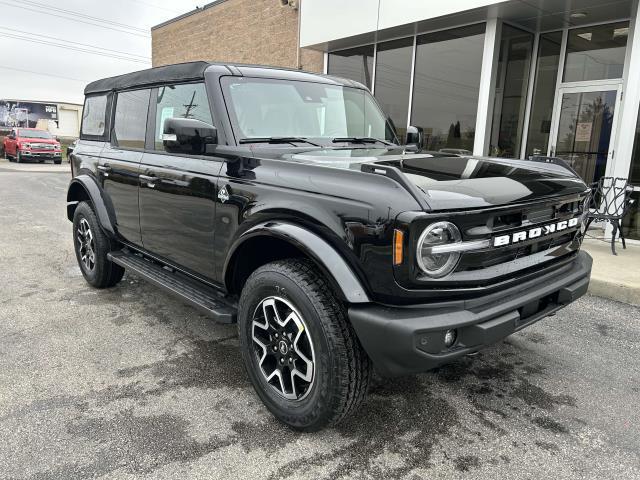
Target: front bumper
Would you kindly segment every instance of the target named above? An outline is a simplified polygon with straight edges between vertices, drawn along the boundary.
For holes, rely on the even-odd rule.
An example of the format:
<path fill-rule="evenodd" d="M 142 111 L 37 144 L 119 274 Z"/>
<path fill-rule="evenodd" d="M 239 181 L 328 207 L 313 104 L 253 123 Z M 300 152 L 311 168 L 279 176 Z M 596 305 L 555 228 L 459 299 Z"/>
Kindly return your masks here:
<path fill-rule="evenodd" d="M 26 159 L 30 158 L 46 160 L 57 160 L 61 159 L 61 152 L 51 151 L 42 151 L 42 152 L 26 150 L 20 150 L 21 156 Z"/>
<path fill-rule="evenodd" d="M 361 343 L 379 372 L 387 377 L 426 371 L 466 354 L 476 352 L 541 319 L 554 313 L 586 293 L 588 288 L 593 259 L 585 252 L 579 252 L 573 261 L 558 269 L 504 291 L 468 300 L 404 307 L 375 304 L 354 304 L 349 309 L 348 314 Z M 457 333 L 457 340 L 451 348 L 446 347 L 444 341 L 445 331 L 455 329 Z"/>

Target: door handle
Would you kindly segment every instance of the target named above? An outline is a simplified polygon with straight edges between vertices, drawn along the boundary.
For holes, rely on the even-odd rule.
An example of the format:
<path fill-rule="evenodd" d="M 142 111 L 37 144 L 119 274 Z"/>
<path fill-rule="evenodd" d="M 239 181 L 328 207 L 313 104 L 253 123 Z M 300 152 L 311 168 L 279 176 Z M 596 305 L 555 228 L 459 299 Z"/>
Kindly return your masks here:
<path fill-rule="evenodd" d="M 158 177 L 154 176 L 143 175 L 139 175 L 139 178 L 141 182 L 146 183 L 148 188 L 154 188 L 157 181 L 159 180 Z"/>
<path fill-rule="evenodd" d="M 108 165 L 99 165 L 98 164 L 97 169 L 103 173 L 104 177 L 108 177 L 110 172 L 112 171 L 112 168 Z"/>

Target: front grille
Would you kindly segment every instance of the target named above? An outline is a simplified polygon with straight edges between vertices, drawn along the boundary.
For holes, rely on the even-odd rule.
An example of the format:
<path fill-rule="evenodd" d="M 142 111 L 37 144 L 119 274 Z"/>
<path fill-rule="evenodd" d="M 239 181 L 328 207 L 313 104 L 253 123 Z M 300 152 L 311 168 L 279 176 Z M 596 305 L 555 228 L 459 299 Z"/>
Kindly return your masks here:
<path fill-rule="evenodd" d="M 52 144 L 38 143 L 31 143 L 31 149 L 34 150 L 54 150 L 54 145 Z"/>
<path fill-rule="evenodd" d="M 551 201 L 533 205 L 494 211 L 487 214 L 473 215 L 463 220 L 463 236 L 465 240 L 475 240 L 491 238 L 550 224 L 583 215 L 586 193 L 577 197 Z M 545 252 L 549 252 L 548 258 L 545 259 L 545 263 L 566 254 L 571 253 L 569 246 L 573 243 L 579 233 L 579 229 L 567 232 L 559 231 L 533 239 L 501 247 L 491 247 L 478 251 L 467 252 L 462 255 L 456 272 L 475 271 L 514 261 L 518 259 Z M 505 274 L 511 274 L 516 272 L 510 271 L 505 270 Z M 562 247 L 568 247 L 565 253 Z"/>

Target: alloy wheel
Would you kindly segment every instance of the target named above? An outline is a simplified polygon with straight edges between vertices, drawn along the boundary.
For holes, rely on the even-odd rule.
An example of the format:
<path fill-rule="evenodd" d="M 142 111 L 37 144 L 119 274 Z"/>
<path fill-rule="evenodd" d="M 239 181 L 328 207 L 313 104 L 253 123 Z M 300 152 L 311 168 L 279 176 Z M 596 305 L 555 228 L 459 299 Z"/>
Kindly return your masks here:
<path fill-rule="evenodd" d="M 81 218 L 78 224 L 77 233 L 77 238 L 79 251 L 82 262 L 88 271 L 94 271 L 96 259 L 95 250 L 95 241 L 89 224 L 86 218 Z"/>
<path fill-rule="evenodd" d="M 289 400 L 302 400 L 310 392 L 315 376 L 315 356 L 309 331 L 303 318 L 290 302 L 280 297 L 269 297 L 261 301 L 254 313 L 252 323 L 252 338 L 254 350 L 262 374 L 267 383 L 280 395 Z"/>

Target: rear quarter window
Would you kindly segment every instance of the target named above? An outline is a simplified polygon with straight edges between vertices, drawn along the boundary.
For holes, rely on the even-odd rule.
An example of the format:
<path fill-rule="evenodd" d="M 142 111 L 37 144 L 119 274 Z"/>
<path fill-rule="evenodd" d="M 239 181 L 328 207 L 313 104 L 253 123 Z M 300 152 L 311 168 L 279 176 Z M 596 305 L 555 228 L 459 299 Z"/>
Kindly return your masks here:
<path fill-rule="evenodd" d="M 86 97 L 83 110 L 81 134 L 82 136 L 91 137 L 104 137 L 106 133 L 107 103 L 107 94 L 101 95 Z"/>
<path fill-rule="evenodd" d="M 121 92 L 117 94 L 113 127 L 112 142 L 117 146 L 125 148 L 131 148 L 142 149 L 145 145 L 145 141 L 150 92 L 149 88 L 142 90 L 138 90 Z"/>

